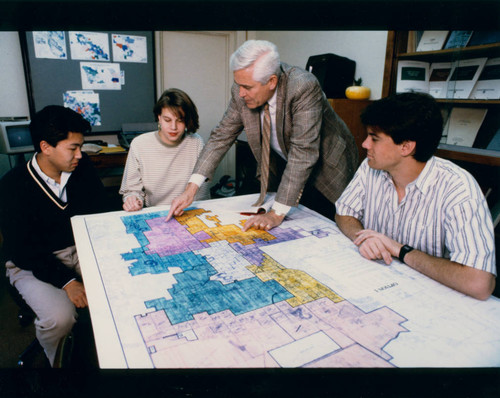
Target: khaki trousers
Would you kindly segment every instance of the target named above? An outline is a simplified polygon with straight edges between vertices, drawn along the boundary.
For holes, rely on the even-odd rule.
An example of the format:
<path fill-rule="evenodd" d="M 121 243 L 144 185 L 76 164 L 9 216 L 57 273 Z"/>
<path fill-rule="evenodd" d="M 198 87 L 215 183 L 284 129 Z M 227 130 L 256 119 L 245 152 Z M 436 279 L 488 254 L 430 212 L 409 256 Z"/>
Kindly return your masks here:
<path fill-rule="evenodd" d="M 11 285 L 17 289 L 25 301 L 29 305 L 36 315 L 35 324 L 36 337 L 43 348 L 52 367 L 53 365 L 59 341 L 70 332 L 76 321 L 77 315 L 75 307 L 68 297 L 65 291 L 50 284 L 39 280 L 33 275 L 32 271 L 24 270 L 17 267 L 10 261 L 6 261 L 6 274 L 10 281 Z M 73 269 L 81 275 L 80 268 L 75 246 L 72 246 L 54 253 L 61 261 L 66 266 Z"/>

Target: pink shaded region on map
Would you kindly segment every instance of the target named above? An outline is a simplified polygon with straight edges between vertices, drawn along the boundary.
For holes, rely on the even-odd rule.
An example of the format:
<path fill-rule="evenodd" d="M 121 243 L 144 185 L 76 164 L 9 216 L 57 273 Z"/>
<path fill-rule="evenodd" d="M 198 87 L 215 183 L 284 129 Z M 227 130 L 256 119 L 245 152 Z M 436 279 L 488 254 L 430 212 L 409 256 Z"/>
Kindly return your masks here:
<path fill-rule="evenodd" d="M 171 324 L 164 311 L 157 311 L 144 315 L 135 316 L 155 368 L 162 368 L 277 367 L 283 366 L 272 357 L 272 350 L 288 345 L 319 332 L 326 334 L 339 348 L 302 366 L 309 367 L 393 367 L 390 363 L 391 357 L 383 350 L 384 346 L 397 337 L 399 333 L 406 331 L 401 325 L 406 319 L 387 308 L 378 309 L 369 313 L 365 313 L 346 301 L 335 303 L 326 297 L 294 308 L 285 301 L 243 314 L 236 317 L 229 311 L 224 311 L 211 315 L 204 313 L 194 315 L 194 320 L 175 325 Z"/>

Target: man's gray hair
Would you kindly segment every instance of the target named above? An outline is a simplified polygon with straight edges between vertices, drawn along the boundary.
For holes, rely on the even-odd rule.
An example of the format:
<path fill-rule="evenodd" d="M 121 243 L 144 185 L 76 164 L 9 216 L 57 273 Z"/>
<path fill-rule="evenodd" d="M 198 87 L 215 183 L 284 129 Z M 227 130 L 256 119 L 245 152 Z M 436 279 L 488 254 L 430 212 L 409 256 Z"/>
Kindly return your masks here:
<path fill-rule="evenodd" d="M 255 64 L 253 75 L 253 79 L 263 84 L 267 83 L 273 73 L 279 77 L 280 73 L 280 60 L 276 45 L 268 41 L 262 40 L 248 40 L 241 45 L 230 57 L 230 68 L 232 72 L 239 70 L 245 69 Z"/>

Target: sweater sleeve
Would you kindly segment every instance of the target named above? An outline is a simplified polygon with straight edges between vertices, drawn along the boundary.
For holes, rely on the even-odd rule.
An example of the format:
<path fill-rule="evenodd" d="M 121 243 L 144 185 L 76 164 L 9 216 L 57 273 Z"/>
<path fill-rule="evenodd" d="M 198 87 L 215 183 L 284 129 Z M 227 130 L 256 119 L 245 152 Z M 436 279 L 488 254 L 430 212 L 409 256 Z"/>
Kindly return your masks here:
<path fill-rule="evenodd" d="M 129 150 L 123 175 L 119 194 L 123 196 L 123 200 L 124 202 L 128 196 L 136 196 L 144 202 L 145 198 L 144 189 L 144 184 L 142 178 L 142 172 L 140 162 L 138 158 L 140 151 L 137 147 L 137 142 L 136 140 L 132 142 Z"/>

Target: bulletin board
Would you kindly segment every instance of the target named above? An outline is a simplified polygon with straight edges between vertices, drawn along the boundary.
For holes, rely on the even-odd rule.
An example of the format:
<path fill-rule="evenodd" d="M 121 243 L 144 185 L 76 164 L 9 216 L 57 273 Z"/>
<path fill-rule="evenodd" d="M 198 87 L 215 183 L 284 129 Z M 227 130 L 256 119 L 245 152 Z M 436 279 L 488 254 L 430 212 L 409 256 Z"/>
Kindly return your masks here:
<path fill-rule="evenodd" d="M 154 47 L 154 35 L 152 31 L 49 31 L 45 32 L 20 32 L 20 35 L 31 116 L 48 105 L 60 105 L 69 107 L 81 113 L 92 124 L 92 134 L 116 134 L 124 123 L 137 123 L 154 122 L 153 108 L 156 98 Z"/>

